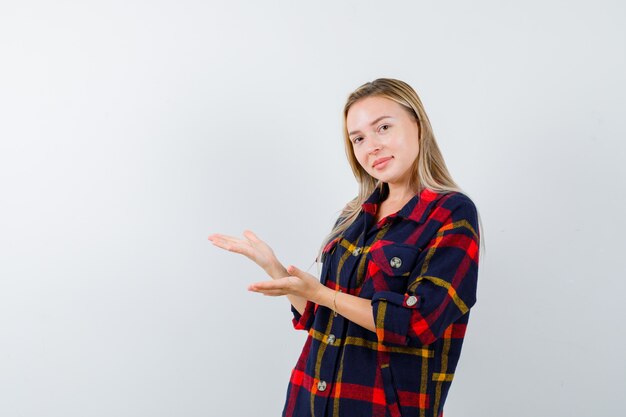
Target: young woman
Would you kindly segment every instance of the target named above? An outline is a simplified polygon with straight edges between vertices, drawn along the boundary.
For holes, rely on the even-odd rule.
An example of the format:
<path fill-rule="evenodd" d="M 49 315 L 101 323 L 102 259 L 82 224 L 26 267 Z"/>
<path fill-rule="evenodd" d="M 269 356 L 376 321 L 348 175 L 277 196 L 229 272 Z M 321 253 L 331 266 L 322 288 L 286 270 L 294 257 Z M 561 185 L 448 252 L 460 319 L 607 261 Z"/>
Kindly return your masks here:
<path fill-rule="evenodd" d="M 408 84 L 394 79 L 378 79 L 361 86 L 350 95 L 344 109 L 344 136 L 348 159 L 359 186 L 359 195 L 347 204 L 320 249 L 322 268 L 320 279 L 293 266 L 283 267 L 269 246 L 250 231 L 244 231 L 244 239 L 217 234 L 208 237 L 218 247 L 247 256 L 265 270 L 273 280 L 251 284 L 249 290 L 273 296 L 286 295 L 291 302 L 295 329 L 307 330 L 308 337 L 290 379 L 283 416 L 395 417 L 400 416 L 439 417 L 442 412 L 459 357 L 469 317 L 469 309 L 475 304 L 479 253 L 478 213 L 471 199 L 463 193 L 451 178 L 435 140 L 429 120 L 418 96 Z"/>

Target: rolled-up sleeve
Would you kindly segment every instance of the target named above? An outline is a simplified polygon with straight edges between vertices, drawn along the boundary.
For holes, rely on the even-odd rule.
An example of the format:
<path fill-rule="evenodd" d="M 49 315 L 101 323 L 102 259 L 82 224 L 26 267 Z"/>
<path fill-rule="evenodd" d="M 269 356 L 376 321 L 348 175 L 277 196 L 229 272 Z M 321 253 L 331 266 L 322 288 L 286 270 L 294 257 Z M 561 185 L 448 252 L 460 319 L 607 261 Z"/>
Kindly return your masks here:
<path fill-rule="evenodd" d="M 380 342 L 389 345 L 427 345 L 439 339 L 448 327 L 469 311 L 476 301 L 479 242 L 477 212 L 472 200 L 460 193 L 451 197 L 437 209 L 436 220 L 440 225 L 428 243 L 420 252 L 416 263 L 409 275 L 407 290 L 405 294 L 391 291 L 378 291 L 373 295 L 372 304 L 377 336 Z"/>
<path fill-rule="evenodd" d="M 304 311 L 301 315 L 293 305 L 291 305 L 291 310 L 293 314 L 292 322 L 295 329 L 300 330 L 304 330 L 308 331 L 311 327 L 314 319 L 315 308 L 316 306 L 312 301 L 307 300 Z"/>
<path fill-rule="evenodd" d="M 304 311 L 300 314 L 295 307 L 291 304 L 291 310 L 293 314 L 293 318 L 292 320 L 294 328 L 298 330 L 310 330 L 314 320 L 316 310 L 318 306 L 310 300 L 307 300 Z M 339 237 L 336 237 L 326 244 L 322 251 L 321 260 L 323 265 L 321 273 L 323 279 L 328 272 L 329 262 L 328 256 L 333 250 L 337 244 Z M 333 229 L 342 221 L 341 215 L 335 222 Z M 326 283 L 324 283 L 322 279 L 323 286 Z"/>

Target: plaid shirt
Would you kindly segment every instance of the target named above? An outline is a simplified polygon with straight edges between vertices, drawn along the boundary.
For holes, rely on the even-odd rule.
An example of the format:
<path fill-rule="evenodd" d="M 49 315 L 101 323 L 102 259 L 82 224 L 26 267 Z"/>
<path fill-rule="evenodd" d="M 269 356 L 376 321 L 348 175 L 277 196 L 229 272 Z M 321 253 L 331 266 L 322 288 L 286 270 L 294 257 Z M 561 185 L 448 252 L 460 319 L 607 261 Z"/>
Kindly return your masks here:
<path fill-rule="evenodd" d="M 371 300 L 376 334 L 338 315 L 334 316 L 330 309 L 308 301 L 302 316 L 292 306 L 294 328 L 308 331 L 308 337 L 290 379 L 283 416 L 384 417 L 442 417 L 443 406 L 459 359 L 470 311 L 476 300 L 479 242 L 476 207 L 466 195 L 456 192 L 442 194 L 426 189 L 416 195 L 399 211 L 376 222 L 375 216 L 383 194 L 377 187 L 364 204 L 358 218 L 342 235 L 329 243 L 323 250 L 321 282 L 330 288 Z"/>

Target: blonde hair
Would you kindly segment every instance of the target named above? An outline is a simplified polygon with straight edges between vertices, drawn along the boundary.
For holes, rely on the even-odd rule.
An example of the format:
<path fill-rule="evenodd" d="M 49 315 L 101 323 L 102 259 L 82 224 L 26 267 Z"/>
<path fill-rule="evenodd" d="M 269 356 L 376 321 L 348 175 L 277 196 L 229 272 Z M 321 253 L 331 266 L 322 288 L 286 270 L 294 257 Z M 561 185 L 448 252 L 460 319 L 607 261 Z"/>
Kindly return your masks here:
<path fill-rule="evenodd" d="M 344 107 L 343 118 L 343 132 L 345 149 L 348 160 L 359 187 L 359 195 L 346 204 L 330 233 L 325 237 L 318 253 L 317 262 L 322 261 L 322 253 L 325 246 L 344 232 L 356 219 L 361 211 L 362 205 L 372 193 L 377 186 L 383 192 L 385 184 L 368 174 L 359 163 L 354 154 L 348 132 L 346 121 L 348 113 L 352 105 L 363 98 L 376 96 L 389 99 L 401 105 L 413 118 L 417 122 L 419 131 L 419 151 L 416 159 L 413 163 L 409 186 L 418 193 L 427 188 L 440 193 L 447 193 L 455 191 L 461 192 L 460 188 L 453 180 L 447 168 L 437 143 L 429 120 L 422 103 L 414 89 L 406 83 L 396 79 L 380 78 L 373 81 L 363 84 L 350 94 Z"/>

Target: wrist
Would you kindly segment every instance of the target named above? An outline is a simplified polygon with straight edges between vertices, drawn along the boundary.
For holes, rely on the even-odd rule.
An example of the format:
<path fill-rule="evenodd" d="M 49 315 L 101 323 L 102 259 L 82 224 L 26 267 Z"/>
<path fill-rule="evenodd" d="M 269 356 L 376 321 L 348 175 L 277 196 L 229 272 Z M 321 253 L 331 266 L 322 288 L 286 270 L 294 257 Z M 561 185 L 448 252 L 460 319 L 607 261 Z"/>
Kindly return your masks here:
<path fill-rule="evenodd" d="M 289 274 L 285 267 L 278 261 L 276 261 L 276 262 L 272 264 L 267 268 L 265 270 L 268 275 L 273 279 L 277 279 L 289 276 Z"/>
<path fill-rule="evenodd" d="M 333 309 L 333 300 L 335 293 L 335 291 L 327 287 L 320 283 L 319 288 L 315 295 L 314 299 L 310 300 L 316 304 L 324 306 Z"/>

